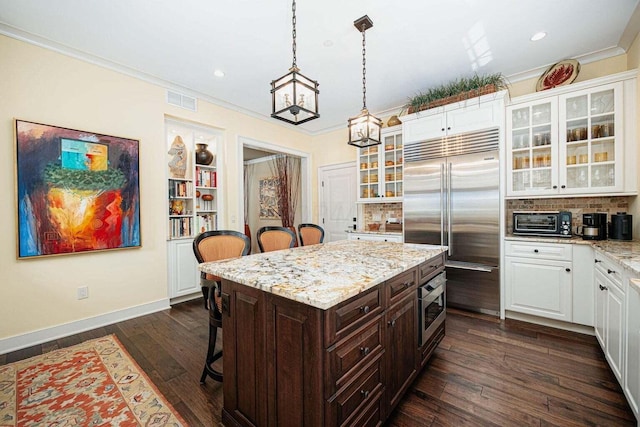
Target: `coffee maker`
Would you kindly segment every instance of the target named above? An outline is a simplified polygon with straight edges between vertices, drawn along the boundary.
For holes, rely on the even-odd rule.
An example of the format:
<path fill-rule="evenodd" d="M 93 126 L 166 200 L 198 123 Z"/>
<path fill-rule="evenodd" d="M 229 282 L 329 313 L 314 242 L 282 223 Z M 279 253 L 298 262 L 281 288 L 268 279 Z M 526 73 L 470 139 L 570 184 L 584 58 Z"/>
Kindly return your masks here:
<path fill-rule="evenodd" d="M 586 240 L 605 240 L 607 237 L 607 213 L 584 213 L 583 217 L 582 239 Z"/>

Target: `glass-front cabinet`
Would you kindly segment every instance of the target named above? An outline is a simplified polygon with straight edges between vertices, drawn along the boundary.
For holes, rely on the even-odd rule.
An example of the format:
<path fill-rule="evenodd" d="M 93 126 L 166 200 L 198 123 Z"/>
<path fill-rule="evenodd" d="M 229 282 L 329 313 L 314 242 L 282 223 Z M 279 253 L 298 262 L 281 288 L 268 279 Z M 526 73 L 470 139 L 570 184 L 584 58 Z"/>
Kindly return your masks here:
<path fill-rule="evenodd" d="M 623 82 L 617 82 L 574 91 L 564 91 L 561 95 L 547 97 L 524 103 L 517 103 L 507 107 L 507 195 L 512 197 L 620 193 L 625 192 L 624 179 L 624 137 L 625 129 L 623 125 Z M 634 155 L 635 150 L 630 150 L 629 155 Z"/>
<path fill-rule="evenodd" d="M 403 191 L 403 166 L 402 133 L 401 126 L 386 128 L 382 130 L 382 144 L 375 146 L 359 149 L 357 164 L 358 170 L 358 202 L 391 202 L 402 201 Z"/>
<path fill-rule="evenodd" d="M 564 160 L 560 175 L 560 182 L 573 193 L 622 191 L 622 188 L 622 124 L 622 83 L 617 83 L 561 96 L 559 100 L 560 108 L 560 135 L 563 141 L 560 147 L 560 157 Z"/>
<path fill-rule="evenodd" d="M 557 101 L 556 99 L 543 101 L 533 102 L 510 109 L 507 119 L 507 125 L 510 130 L 510 144 L 511 160 L 509 189 L 514 193 L 523 192 L 541 194 L 557 192 L 553 187 L 557 179 L 557 156 L 554 152 L 558 146 Z"/>

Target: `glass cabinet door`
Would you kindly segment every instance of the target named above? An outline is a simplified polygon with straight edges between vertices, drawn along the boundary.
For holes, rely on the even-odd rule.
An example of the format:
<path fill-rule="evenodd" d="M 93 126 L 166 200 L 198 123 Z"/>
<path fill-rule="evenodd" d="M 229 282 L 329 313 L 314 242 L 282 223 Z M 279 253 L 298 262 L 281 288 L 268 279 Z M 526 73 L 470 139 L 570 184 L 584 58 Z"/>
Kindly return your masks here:
<path fill-rule="evenodd" d="M 403 154 L 402 129 L 389 131 L 385 129 L 382 134 L 382 145 L 359 149 L 358 160 L 358 201 L 363 202 L 371 201 L 380 202 L 387 201 L 382 199 L 394 199 L 389 202 L 402 201 L 403 191 Z"/>
<path fill-rule="evenodd" d="M 553 119 L 557 113 L 557 104 L 552 100 L 533 103 L 510 109 L 507 115 L 508 127 L 508 140 L 510 156 L 510 180 L 509 185 L 510 193 L 522 192 L 540 194 L 556 192 L 555 181 L 557 158 L 557 140 L 556 123 Z"/>
<path fill-rule="evenodd" d="M 403 189 L 403 162 L 402 137 L 402 133 L 395 133 L 383 137 L 384 153 L 384 190 L 384 198 L 391 198 L 402 197 Z"/>
<path fill-rule="evenodd" d="M 572 192 L 594 193 L 622 188 L 621 168 L 616 166 L 616 162 L 621 162 L 622 142 L 621 116 L 621 84 L 612 84 L 564 96 L 560 98 L 561 118 L 561 159 L 560 181 Z"/>
<path fill-rule="evenodd" d="M 359 192 L 358 197 L 361 199 L 369 199 L 379 197 L 380 190 L 379 181 L 379 156 L 378 154 L 379 146 L 373 146 L 359 149 L 359 177 L 358 181 L 359 185 Z"/>

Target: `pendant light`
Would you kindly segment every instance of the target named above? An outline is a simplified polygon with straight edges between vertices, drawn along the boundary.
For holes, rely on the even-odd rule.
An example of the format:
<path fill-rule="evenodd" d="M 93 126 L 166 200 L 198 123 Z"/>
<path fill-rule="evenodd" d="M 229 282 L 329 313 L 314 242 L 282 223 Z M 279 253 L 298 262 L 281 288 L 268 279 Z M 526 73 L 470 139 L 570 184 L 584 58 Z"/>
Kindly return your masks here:
<path fill-rule="evenodd" d="M 296 1 L 293 0 L 292 9 L 292 22 L 293 30 L 292 35 L 293 41 L 292 45 L 293 57 L 292 67 L 289 69 L 289 73 L 271 82 L 272 106 L 272 112 L 271 117 L 281 120 L 294 125 L 298 125 L 319 117 L 318 108 L 318 85 L 317 81 L 309 79 L 300 73 L 296 63 Z"/>
<path fill-rule="evenodd" d="M 362 33 L 362 58 L 363 71 L 362 75 L 363 91 L 363 108 L 359 115 L 348 120 L 349 138 L 348 144 L 361 148 L 381 144 L 381 133 L 382 121 L 376 117 L 370 114 L 366 106 L 366 48 L 365 31 L 373 26 L 371 19 L 366 15 L 353 22 L 355 27 Z"/>

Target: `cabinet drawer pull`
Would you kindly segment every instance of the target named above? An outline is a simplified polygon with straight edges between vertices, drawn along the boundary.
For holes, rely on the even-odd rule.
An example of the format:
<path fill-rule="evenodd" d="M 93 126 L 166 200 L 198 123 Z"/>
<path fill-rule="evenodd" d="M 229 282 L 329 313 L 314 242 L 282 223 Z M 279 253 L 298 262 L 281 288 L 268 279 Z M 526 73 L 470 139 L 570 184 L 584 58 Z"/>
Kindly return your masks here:
<path fill-rule="evenodd" d="M 403 284 L 404 288 L 409 288 L 411 284 L 410 282 L 406 282 Z"/>
<path fill-rule="evenodd" d="M 534 253 L 539 253 L 539 250 L 538 249 L 534 249 Z"/>
<path fill-rule="evenodd" d="M 608 269 L 607 268 L 607 273 L 610 274 L 616 273 L 614 270 Z"/>
<path fill-rule="evenodd" d="M 395 327 L 396 322 L 395 318 L 394 320 L 388 321 L 388 325 L 391 327 Z"/>
<path fill-rule="evenodd" d="M 369 347 L 360 347 L 361 354 L 365 356 L 369 354 L 370 350 Z"/>
<path fill-rule="evenodd" d="M 565 271 L 567 272 L 571 272 L 571 269 L 570 268 L 566 268 Z"/>
<path fill-rule="evenodd" d="M 597 259 L 595 259 L 594 262 L 596 263 L 603 262 L 601 260 Z"/>
<path fill-rule="evenodd" d="M 602 285 L 599 285 L 600 290 L 603 291 L 608 289 L 608 288 Z"/>
<path fill-rule="evenodd" d="M 369 313 L 370 309 L 371 308 L 367 305 L 360 307 L 360 311 L 364 313 L 365 314 Z"/>
<path fill-rule="evenodd" d="M 561 185 L 561 188 L 564 189 L 566 188 L 566 185 Z"/>
<path fill-rule="evenodd" d="M 369 391 L 361 390 L 361 394 L 365 400 L 369 395 Z"/>
<path fill-rule="evenodd" d="M 557 189 L 559 187 L 557 185 L 553 185 L 552 187 L 553 189 Z"/>

